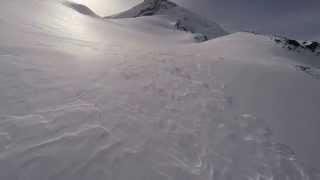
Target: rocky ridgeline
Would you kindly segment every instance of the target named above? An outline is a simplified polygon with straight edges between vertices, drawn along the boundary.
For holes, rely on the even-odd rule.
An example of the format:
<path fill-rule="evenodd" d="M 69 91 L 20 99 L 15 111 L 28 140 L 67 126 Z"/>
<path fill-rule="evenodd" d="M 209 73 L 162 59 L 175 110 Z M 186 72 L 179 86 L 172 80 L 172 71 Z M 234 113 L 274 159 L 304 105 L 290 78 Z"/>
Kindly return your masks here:
<path fill-rule="evenodd" d="M 311 52 L 318 56 L 320 56 L 320 43 L 315 41 L 298 41 L 296 40 L 283 37 L 275 37 L 274 40 L 277 44 L 281 44 L 283 48 L 287 48 L 290 51 L 301 52 L 302 50 L 306 50 Z"/>
<path fill-rule="evenodd" d="M 182 31 L 189 33 L 193 35 L 193 39 L 197 42 L 201 42 L 205 41 L 222 36 L 229 34 L 221 27 L 216 23 L 210 21 L 192 12 L 187 9 L 180 6 L 175 3 L 168 0 L 144 0 L 143 2 L 128 10 L 112 16 L 105 17 L 105 19 L 133 18 L 141 17 L 146 16 L 154 16 L 159 15 L 165 18 L 162 19 L 169 22 L 172 24 L 172 28 L 177 30 Z"/>
<path fill-rule="evenodd" d="M 89 16 L 98 18 L 99 16 L 89 8 L 87 6 L 73 2 L 66 1 L 62 3 L 64 4 L 64 5 L 72 9 L 73 9 L 79 13 L 82 14 Z"/>
<path fill-rule="evenodd" d="M 167 10 L 178 6 L 174 3 L 166 0 L 144 0 L 145 8 L 141 9 L 135 16 L 135 17 L 146 16 L 151 16 L 155 14 L 156 14 L 162 10 Z"/>

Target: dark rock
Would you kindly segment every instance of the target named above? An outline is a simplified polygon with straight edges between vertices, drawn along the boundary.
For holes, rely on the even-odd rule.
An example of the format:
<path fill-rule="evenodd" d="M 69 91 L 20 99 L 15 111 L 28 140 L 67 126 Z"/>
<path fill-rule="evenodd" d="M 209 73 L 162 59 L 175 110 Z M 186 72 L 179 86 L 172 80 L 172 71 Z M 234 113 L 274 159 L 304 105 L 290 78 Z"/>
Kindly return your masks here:
<path fill-rule="evenodd" d="M 287 41 L 286 39 L 286 44 L 289 45 L 291 45 L 295 47 L 296 48 L 301 46 L 299 42 L 295 40 L 289 39 Z"/>
<path fill-rule="evenodd" d="M 296 68 L 299 70 L 303 71 L 307 71 L 311 69 L 310 67 L 300 65 L 296 65 Z"/>
<path fill-rule="evenodd" d="M 178 6 L 174 3 L 166 0 L 144 0 L 144 4 L 145 3 L 149 5 L 144 9 L 143 9 L 134 17 L 147 16 L 151 16 L 157 13 L 162 9 L 168 9 Z"/>
<path fill-rule="evenodd" d="M 317 42 L 313 42 L 310 44 L 305 46 L 305 47 L 313 52 L 315 52 L 318 47 L 320 47 L 320 44 Z"/>
<path fill-rule="evenodd" d="M 302 53 L 304 51 L 308 51 L 306 50 L 313 52 L 316 56 L 320 56 L 320 43 L 315 41 L 306 41 L 300 42 L 296 40 L 287 38 L 285 37 L 278 36 L 274 36 L 273 39 L 274 42 L 278 44 L 282 45 L 282 48 L 285 48 L 289 50 L 289 51 L 293 51 L 298 53 Z"/>
<path fill-rule="evenodd" d="M 277 43 L 280 43 L 283 42 L 279 39 L 278 39 L 273 40 Z"/>
<path fill-rule="evenodd" d="M 187 27 L 184 25 L 183 24 L 181 20 L 178 20 L 175 24 L 176 29 L 183 31 L 189 32 L 187 31 L 189 31 Z"/>
<path fill-rule="evenodd" d="M 79 13 L 82 14 L 93 17 L 99 17 L 98 15 L 94 13 L 91 9 L 84 5 L 72 2 L 64 2 L 63 4 L 68 7 L 73 9 Z"/>
<path fill-rule="evenodd" d="M 194 39 L 198 42 L 204 42 L 209 40 L 209 38 L 205 35 L 198 33 L 199 34 L 195 34 Z"/>

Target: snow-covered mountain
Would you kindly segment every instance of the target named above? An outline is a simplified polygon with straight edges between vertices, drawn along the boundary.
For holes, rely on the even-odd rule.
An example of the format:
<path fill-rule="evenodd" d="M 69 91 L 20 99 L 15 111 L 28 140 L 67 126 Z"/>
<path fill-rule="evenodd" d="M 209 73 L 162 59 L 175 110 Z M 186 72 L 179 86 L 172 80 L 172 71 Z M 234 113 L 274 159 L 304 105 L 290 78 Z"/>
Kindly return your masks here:
<path fill-rule="evenodd" d="M 160 14 L 167 14 L 168 12 L 168 10 L 181 11 L 181 9 L 177 4 L 167 0 L 144 0 L 143 2 L 132 8 L 124 12 L 109 17 L 118 18 L 131 18 L 145 16 L 150 16 Z"/>
<path fill-rule="evenodd" d="M 320 159 L 319 125 L 320 89 L 320 65 L 319 56 L 307 48 L 299 53 L 282 47 L 282 41 L 277 43 L 274 37 L 241 32 L 223 36 L 201 43 L 181 41 L 188 33 L 173 31 L 167 27 L 162 15 L 148 16 L 136 18 L 112 19 L 93 18 L 85 6 L 68 6 L 56 0 L 16 0 L 1 2 L 0 11 L 0 179 L 9 180 L 142 180 L 209 180 L 254 180 L 319 180 L 320 174 L 318 170 Z"/>
<path fill-rule="evenodd" d="M 202 17 L 170 1 L 166 0 L 144 0 L 143 2 L 132 8 L 126 11 L 106 18 L 108 19 L 113 18 L 113 19 L 126 18 L 133 18 L 144 17 L 144 19 L 148 19 L 161 18 L 162 24 L 166 24 L 166 28 L 178 30 L 194 34 L 195 40 L 200 42 L 226 35 L 227 33 L 220 25 Z"/>

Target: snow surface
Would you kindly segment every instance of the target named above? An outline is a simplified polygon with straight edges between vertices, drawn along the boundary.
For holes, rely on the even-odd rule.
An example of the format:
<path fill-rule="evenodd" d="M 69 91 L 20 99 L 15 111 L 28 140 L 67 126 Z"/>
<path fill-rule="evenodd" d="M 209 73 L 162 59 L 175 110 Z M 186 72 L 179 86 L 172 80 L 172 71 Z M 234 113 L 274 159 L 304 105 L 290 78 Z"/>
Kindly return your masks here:
<path fill-rule="evenodd" d="M 204 180 L 213 179 L 222 180 L 231 179 L 238 180 L 265 179 L 284 180 L 316 180 L 320 178 L 317 170 L 309 167 L 319 167 L 319 129 L 320 85 L 316 75 L 320 66 L 319 57 L 309 52 L 298 54 L 281 48 L 269 37 L 245 33 L 237 33 L 219 38 L 203 43 L 193 43 L 181 40 L 185 33 L 162 29 L 158 31 L 149 21 L 163 23 L 159 18 L 144 19 L 123 20 L 103 20 L 82 15 L 58 1 L 50 0 L 13 0 L 2 2 L 0 11 L 0 180 L 97 180 L 101 179 L 120 180 Z M 139 29 L 134 24 L 144 24 L 145 29 Z M 308 67 L 308 71 L 304 71 L 299 67 Z"/>

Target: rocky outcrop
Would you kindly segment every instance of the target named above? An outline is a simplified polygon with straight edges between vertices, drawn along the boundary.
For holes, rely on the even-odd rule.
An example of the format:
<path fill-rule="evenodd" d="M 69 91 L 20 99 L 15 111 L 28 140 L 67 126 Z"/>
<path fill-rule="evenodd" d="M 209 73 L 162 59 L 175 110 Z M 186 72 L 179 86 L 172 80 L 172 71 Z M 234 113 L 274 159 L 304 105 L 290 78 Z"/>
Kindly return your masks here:
<path fill-rule="evenodd" d="M 84 5 L 72 2 L 67 1 L 62 3 L 64 4 L 64 5 L 68 7 L 73 9 L 79 13 L 82 14 L 93 17 L 100 17 L 95 13 L 91 10 L 91 9 Z"/>
<path fill-rule="evenodd" d="M 151 16 L 158 13 L 159 11 L 163 10 L 167 10 L 177 6 L 175 3 L 165 0 L 145 0 L 144 2 L 146 6 L 145 7 L 145 8 L 140 10 L 136 15 L 135 17 L 146 16 Z"/>
<path fill-rule="evenodd" d="M 162 14 L 161 13 L 176 7 L 178 7 L 178 5 L 170 1 L 166 0 L 144 0 L 143 2 L 134 7 L 127 11 L 111 16 L 105 17 L 106 18 L 134 18 L 144 16 L 150 16 L 158 14 Z"/>
<path fill-rule="evenodd" d="M 315 41 L 299 41 L 292 39 L 291 39 L 284 37 L 275 37 L 274 40 L 277 44 L 281 44 L 282 46 L 282 47 L 286 48 L 291 51 L 294 51 L 299 52 L 304 51 L 302 50 L 308 51 L 315 54 L 315 55 L 320 56 L 320 43 Z"/>

